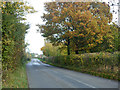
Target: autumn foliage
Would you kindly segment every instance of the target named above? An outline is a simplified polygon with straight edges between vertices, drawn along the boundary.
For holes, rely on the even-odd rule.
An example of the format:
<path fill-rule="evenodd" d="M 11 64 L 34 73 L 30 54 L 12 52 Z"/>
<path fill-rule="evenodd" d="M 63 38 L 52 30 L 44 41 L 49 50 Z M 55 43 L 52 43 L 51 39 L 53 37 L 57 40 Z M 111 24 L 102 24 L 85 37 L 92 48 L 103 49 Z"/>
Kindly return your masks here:
<path fill-rule="evenodd" d="M 62 43 L 63 44 L 67 46 L 68 55 L 70 55 L 70 52 L 73 51 L 77 54 L 85 52 L 96 52 L 108 50 L 109 51 L 114 51 L 115 46 L 114 42 L 113 42 L 115 38 L 114 37 L 113 29 L 111 29 L 112 24 L 111 26 L 110 24 L 112 20 L 112 13 L 110 13 L 110 7 L 108 4 L 100 2 L 54 2 L 50 3 L 45 3 L 45 10 L 49 13 L 45 13 L 42 17 L 44 22 L 45 21 L 46 22 L 45 25 L 38 25 L 41 31 L 41 32 L 46 39 L 50 40 L 53 44 L 57 45 Z M 118 27 L 115 30 L 114 28 L 114 32 L 117 32 Z"/>
<path fill-rule="evenodd" d="M 23 16 L 26 14 L 24 13 L 34 12 L 33 8 L 29 6 L 28 7 L 25 3 L 21 2 L 5 2 L 5 1 L 1 3 L 2 20 L 2 32 L 1 30 L 2 34 L 2 66 L 3 76 L 4 78 L 7 71 L 12 72 L 17 69 L 17 67 L 21 65 L 25 61 L 24 56 L 25 58 L 25 33 L 27 33 L 27 29 L 29 28 L 29 25 L 25 23 L 20 22 L 26 19 Z"/>

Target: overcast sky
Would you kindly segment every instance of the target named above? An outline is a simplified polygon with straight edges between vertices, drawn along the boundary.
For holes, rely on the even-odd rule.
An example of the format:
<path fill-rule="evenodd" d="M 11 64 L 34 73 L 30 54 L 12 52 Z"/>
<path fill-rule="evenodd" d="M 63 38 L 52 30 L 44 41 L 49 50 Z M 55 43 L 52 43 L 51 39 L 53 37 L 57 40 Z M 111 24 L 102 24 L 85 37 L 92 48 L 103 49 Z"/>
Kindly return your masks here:
<path fill-rule="evenodd" d="M 28 1 L 30 5 L 33 6 L 36 11 L 38 11 L 38 12 L 31 14 L 29 14 L 25 17 L 27 18 L 27 22 L 29 22 L 30 26 L 30 30 L 29 28 L 28 32 L 25 37 L 25 41 L 29 44 L 31 44 L 26 48 L 29 48 L 30 52 L 41 54 L 42 54 L 42 51 L 39 50 L 44 46 L 44 39 L 41 35 L 41 34 L 37 32 L 38 26 L 37 28 L 36 24 L 44 24 L 44 23 L 41 18 L 41 17 L 45 11 L 44 10 L 44 4 L 45 2 L 49 2 L 53 0 L 27 0 L 27 3 Z M 114 15 L 113 21 L 118 20 L 115 18 L 118 18 L 118 15 L 114 13 L 113 17 Z M 118 9 L 116 5 L 115 7 L 111 7 L 111 11 L 113 8 L 116 12 Z M 119 1 L 117 0 L 111 0 L 115 2 L 113 3 L 117 3 Z M 107 2 L 110 0 L 102 0 Z M 28 52 L 28 49 L 27 50 Z"/>
<path fill-rule="evenodd" d="M 37 32 L 38 26 L 37 28 L 36 24 L 44 24 L 44 23 L 41 18 L 42 14 L 43 16 L 44 10 L 44 2 L 47 2 L 51 0 L 27 0 L 27 3 L 28 1 L 30 5 L 34 7 L 34 9 L 38 12 L 31 14 L 29 14 L 25 17 L 27 18 L 27 22 L 29 22 L 30 26 L 30 30 L 29 28 L 27 35 L 26 33 L 25 41 L 29 44 L 31 44 L 26 48 L 29 48 L 30 52 L 41 54 L 43 53 L 40 51 L 41 47 L 45 46 L 44 45 L 44 39 L 41 35 L 41 34 Z M 28 49 L 27 50 L 28 52 Z"/>

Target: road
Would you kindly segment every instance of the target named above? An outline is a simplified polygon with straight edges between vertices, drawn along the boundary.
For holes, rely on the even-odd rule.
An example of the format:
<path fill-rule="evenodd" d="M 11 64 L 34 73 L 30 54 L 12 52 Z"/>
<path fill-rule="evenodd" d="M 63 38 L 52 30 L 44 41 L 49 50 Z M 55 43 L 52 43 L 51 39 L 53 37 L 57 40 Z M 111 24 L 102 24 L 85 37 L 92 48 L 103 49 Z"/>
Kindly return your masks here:
<path fill-rule="evenodd" d="M 30 88 L 118 88 L 118 82 L 113 80 L 106 79 L 94 76 L 87 74 L 82 73 L 74 71 L 61 68 L 56 67 L 46 64 L 43 63 L 37 59 L 32 59 L 31 62 L 29 62 L 26 66 L 28 79 L 29 87 Z M 116 89 L 112 89 L 114 90 Z"/>

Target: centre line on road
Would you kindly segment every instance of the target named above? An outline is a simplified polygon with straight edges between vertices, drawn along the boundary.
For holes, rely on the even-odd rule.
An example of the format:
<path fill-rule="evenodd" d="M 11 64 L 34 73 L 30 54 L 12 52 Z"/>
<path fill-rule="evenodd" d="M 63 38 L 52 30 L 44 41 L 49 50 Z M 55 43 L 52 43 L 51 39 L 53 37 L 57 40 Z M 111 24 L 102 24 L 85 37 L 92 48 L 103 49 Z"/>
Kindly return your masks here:
<path fill-rule="evenodd" d="M 91 87 L 92 88 L 97 88 L 93 86 L 83 82 L 72 78 L 73 77 L 68 76 L 67 77 L 72 79 L 78 82 L 86 85 L 87 86 Z"/>

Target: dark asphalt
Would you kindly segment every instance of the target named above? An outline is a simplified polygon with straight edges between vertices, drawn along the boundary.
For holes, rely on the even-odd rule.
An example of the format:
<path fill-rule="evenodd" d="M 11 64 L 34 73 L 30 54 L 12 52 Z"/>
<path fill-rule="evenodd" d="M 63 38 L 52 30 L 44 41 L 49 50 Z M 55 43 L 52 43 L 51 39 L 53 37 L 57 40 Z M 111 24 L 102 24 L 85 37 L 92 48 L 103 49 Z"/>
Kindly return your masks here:
<path fill-rule="evenodd" d="M 37 59 L 32 59 L 32 61 L 26 65 L 27 69 L 27 74 L 28 78 L 29 88 L 118 88 L 118 82 L 113 80 L 106 79 L 94 76 L 88 74 L 84 74 L 82 73 L 69 70 L 55 67 L 43 63 Z"/>

